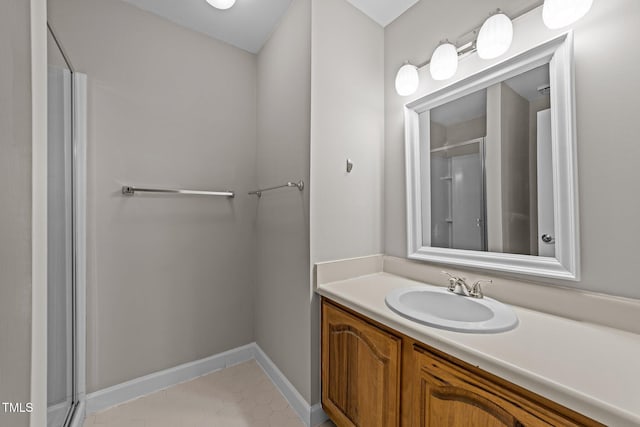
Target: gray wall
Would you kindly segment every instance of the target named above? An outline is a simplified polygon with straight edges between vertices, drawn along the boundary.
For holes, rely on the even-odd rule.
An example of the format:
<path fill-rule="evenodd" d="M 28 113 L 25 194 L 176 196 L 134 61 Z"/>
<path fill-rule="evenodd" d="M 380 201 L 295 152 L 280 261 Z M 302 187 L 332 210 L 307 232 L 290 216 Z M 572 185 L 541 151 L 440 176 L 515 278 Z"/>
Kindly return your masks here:
<path fill-rule="evenodd" d="M 450 144 L 469 141 L 470 140 L 486 136 L 486 128 L 487 120 L 485 116 L 484 116 L 463 122 L 454 124 L 446 127 L 446 141 Z M 432 144 L 432 148 L 436 147 L 438 146 Z"/>
<path fill-rule="evenodd" d="M 344 0 L 314 0 L 312 10 L 311 127 L 311 263 L 381 253 L 383 249 L 383 190 L 384 116 L 384 29 Z M 311 308 L 312 404 L 320 400 L 319 365 L 319 313 L 317 300 L 313 298 Z M 352 173 L 346 174 L 346 158 L 354 162 Z"/>
<path fill-rule="evenodd" d="M 595 1 L 590 13 L 575 25 L 575 62 L 577 105 L 578 157 L 580 201 L 582 280 L 578 282 L 552 281 L 545 282 L 608 294 L 640 298 L 640 288 L 634 268 L 638 257 L 638 237 L 640 233 L 640 198 L 636 197 L 640 173 L 637 163 L 640 156 L 637 121 L 637 95 L 640 91 L 640 61 L 627 47 L 630 41 L 640 40 L 640 2 L 632 0 Z M 517 11 L 528 2 L 499 0 L 484 1 L 465 0 L 453 3 L 436 3 L 422 0 L 385 30 L 385 97 L 386 112 L 385 173 L 385 253 L 406 258 L 404 143 L 402 106 L 405 101 L 395 93 L 393 86 L 395 73 L 406 59 L 418 64 L 427 58 L 440 40 L 446 37 L 454 38 L 480 24 L 488 12 L 499 7 L 508 13 Z"/>
<path fill-rule="evenodd" d="M 503 165 L 507 162 L 503 162 L 502 137 L 502 116 L 501 112 L 502 98 L 502 84 L 496 84 L 487 88 L 487 124 L 485 156 L 486 203 L 487 219 L 487 249 L 492 252 L 503 252 L 504 247 L 503 232 L 503 192 L 502 187 Z"/>
<path fill-rule="evenodd" d="M 78 70 L 89 75 L 89 193 L 88 386 L 90 392 L 256 340 L 309 403 L 319 401 L 318 305 L 310 289 L 310 261 L 382 252 L 383 56 L 383 29 L 343 0 L 314 1 L 312 26 L 312 0 L 295 0 L 258 57 L 181 28 L 116 0 L 51 0 L 50 18 Z M 124 183 L 235 189 L 239 195 L 234 201 L 159 197 L 122 198 L 118 187 Z M 261 199 L 244 195 L 247 190 L 302 178 L 308 185 L 303 193 L 289 189 L 265 193 Z M 317 188 L 310 179 L 311 108 L 315 108 L 315 145 L 330 157 L 317 157 Z M 310 196 L 315 190 L 318 215 L 315 222 L 317 256 L 310 256 Z M 343 165 L 348 155 L 357 163 L 353 175 L 346 176 Z M 312 27 L 316 28 L 315 65 L 312 72 Z M 311 105 L 312 74 L 318 101 Z M 332 192 L 330 186 L 346 184 L 344 191 Z M 348 218 L 357 212 L 361 218 L 354 222 Z M 348 230 L 347 240 L 337 230 Z"/>
<path fill-rule="evenodd" d="M 311 173 L 312 178 L 311 223 L 311 243 L 312 263 L 380 253 L 383 249 L 382 226 L 383 222 L 384 108 L 384 29 L 344 0 L 319 0 L 313 2 L 312 52 Z M 346 158 L 352 159 L 355 165 L 351 174 L 345 173 Z"/>
<path fill-rule="evenodd" d="M 261 186 L 302 177 L 309 184 L 304 192 L 286 191 L 265 194 L 257 203 L 257 287 L 255 305 L 255 339 L 309 403 L 316 404 L 320 398 L 319 361 L 319 319 L 318 302 L 309 288 L 309 255 L 312 262 L 363 255 L 382 251 L 382 166 L 384 114 L 383 89 L 383 29 L 344 0 L 295 0 L 278 28 L 258 56 L 258 180 Z M 344 169 L 347 156 L 356 162 L 353 174 L 347 175 Z M 309 202 L 312 215 L 309 223 Z"/>
<path fill-rule="evenodd" d="M 311 44 L 311 0 L 294 0 L 274 33 L 258 55 L 258 125 L 257 174 L 259 187 L 269 187 L 289 181 L 303 179 L 307 185 L 303 193 L 291 188 L 266 193 L 259 199 L 252 196 L 256 218 L 257 241 L 255 311 L 255 340 L 308 402 L 311 401 L 309 332 L 310 328 L 309 285 L 309 169 Z"/>
<path fill-rule="evenodd" d="M 252 297 L 253 281 L 254 200 L 242 195 L 255 186 L 256 102 L 256 56 L 175 25 L 117 0 L 49 0 L 49 18 L 77 70 L 88 74 L 88 322 L 87 388 L 91 392 L 150 373 L 215 354 L 253 341 Z M 212 189 L 232 189 L 238 192 L 236 199 L 157 196 L 122 197 L 120 187 L 125 184 Z"/>
<path fill-rule="evenodd" d="M 3 0 L 0 4 L 0 344 L 0 402 L 30 402 L 31 322 L 31 72 L 30 17 L 29 2 L 22 0 Z M 0 427 L 29 426 L 29 416 L 24 414 L 9 415 L 0 407 Z"/>
<path fill-rule="evenodd" d="M 499 111 L 502 116 L 501 123 L 501 145 L 502 154 L 501 158 L 503 163 L 501 181 L 506 184 L 502 188 L 503 250 L 508 253 L 523 254 L 530 254 L 529 184 L 529 102 L 504 83 L 501 83 L 501 107 Z"/>
<path fill-rule="evenodd" d="M 504 83 L 499 83 L 487 88 L 487 99 L 488 109 L 487 113 L 486 152 L 486 191 L 488 227 L 488 251 L 520 254 L 530 254 L 530 235 L 529 158 L 529 102 Z"/>

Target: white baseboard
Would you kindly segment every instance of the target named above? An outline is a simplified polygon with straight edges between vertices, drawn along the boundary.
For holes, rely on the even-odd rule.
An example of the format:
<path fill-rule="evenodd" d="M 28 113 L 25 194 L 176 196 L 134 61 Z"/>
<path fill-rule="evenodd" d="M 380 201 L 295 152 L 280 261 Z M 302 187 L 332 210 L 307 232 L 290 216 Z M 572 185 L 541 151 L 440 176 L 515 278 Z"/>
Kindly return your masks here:
<path fill-rule="evenodd" d="M 199 360 L 145 376 L 86 395 L 86 413 L 91 414 L 161 390 L 166 388 L 224 368 L 254 359 L 265 372 L 293 409 L 307 426 L 314 427 L 329 419 L 319 404 L 310 406 L 284 375 L 255 342 L 247 345 Z"/>
<path fill-rule="evenodd" d="M 329 418 L 322 408 L 321 402 L 310 407 L 310 427 L 314 427 L 318 426 L 328 420 Z"/>
<path fill-rule="evenodd" d="M 314 427 L 320 424 L 328 419 L 327 415 L 323 411 L 320 404 L 310 406 L 307 402 L 297 390 L 289 381 L 286 377 L 256 343 L 255 346 L 255 358 L 257 362 L 262 368 L 277 388 L 283 395 L 293 409 L 307 426 Z"/>
<path fill-rule="evenodd" d="M 86 398 L 86 413 L 91 414 L 155 392 L 166 388 L 230 366 L 250 360 L 254 358 L 255 344 L 251 343 L 207 358 L 177 366 L 169 369 L 151 374 L 92 393 L 88 394 Z"/>

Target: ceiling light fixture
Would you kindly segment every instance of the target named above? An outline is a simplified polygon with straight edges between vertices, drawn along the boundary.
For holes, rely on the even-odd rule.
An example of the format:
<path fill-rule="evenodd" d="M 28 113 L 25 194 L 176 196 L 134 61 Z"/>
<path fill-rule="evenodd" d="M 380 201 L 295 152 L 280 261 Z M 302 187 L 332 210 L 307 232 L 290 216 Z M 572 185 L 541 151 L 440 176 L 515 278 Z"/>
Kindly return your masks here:
<path fill-rule="evenodd" d="M 543 21 L 546 26 L 551 29 L 558 29 L 570 25 L 578 20 L 588 13 L 593 3 L 593 0 L 545 0 L 543 7 Z"/>
<path fill-rule="evenodd" d="M 454 76 L 457 70 L 458 64 L 458 53 L 456 47 L 451 43 L 447 41 L 443 41 L 435 50 L 432 55 L 430 62 L 430 74 L 434 80 L 445 80 Z"/>
<path fill-rule="evenodd" d="M 208 4 L 215 8 L 223 10 L 229 9 L 230 8 L 235 4 L 236 0 L 206 0 Z"/>
<path fill-rule="evenodd" d="M 483 59 L 491 59 L 499 57 L 507 51 L 512 44 L 513 36 L 513 24 L 510 18 L 499 10 L 498 12 L 487 19 L 483 24 L 479 32 L 476 43 L 477 52 L 479 57 Z"/>
<path fill-rule="evenodd" d="M 407 63 L 398 70 L 396 77 L 395 84 L 396 92 L 401 96 L 407 96 L 411 95 L 417 91 L 419 85 L 419 81 L 418 68 L 411 64 Z"/>

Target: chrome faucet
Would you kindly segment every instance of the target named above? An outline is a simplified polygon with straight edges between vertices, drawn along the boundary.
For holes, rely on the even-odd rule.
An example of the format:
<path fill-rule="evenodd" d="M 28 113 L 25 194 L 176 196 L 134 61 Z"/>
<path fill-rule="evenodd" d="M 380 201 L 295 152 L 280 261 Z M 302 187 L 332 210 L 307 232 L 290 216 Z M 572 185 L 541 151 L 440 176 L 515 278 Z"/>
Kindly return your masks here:
<path fill-rule="evenodd" d="M 453 293 L 458 295 L 465 296 L 470 296 L 471 289 L 466 282 L 466 278 L 461 276 L 455 276 L 443 270 L 442 273 L 448 276 L 449 283 L 448 290 Z"/>
<path fill-rule="evenodd" d="M 480 284 L 484 282 L 488 283 L 492 283 L 492 280 L 480 280 L 476 281 L 473 285 L 468 285 L 465 277 L 460 276 L 456 276 L 444 271 L 441 272 L 449 277 L 449 283 L 448 290 L 453 293 L 458 295 L 480 299 L 484 297 Z"/>

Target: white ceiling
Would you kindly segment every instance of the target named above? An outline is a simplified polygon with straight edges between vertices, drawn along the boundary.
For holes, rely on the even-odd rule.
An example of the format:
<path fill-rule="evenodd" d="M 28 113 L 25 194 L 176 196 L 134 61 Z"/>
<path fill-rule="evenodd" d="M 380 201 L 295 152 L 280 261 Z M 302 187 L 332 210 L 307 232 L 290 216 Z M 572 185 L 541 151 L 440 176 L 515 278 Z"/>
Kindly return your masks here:
<path fill-rule="evenodd" d="M 373 20 L 382 26 L 385 27 L 401 15 L 420 0 L 346 0 L 354 6 L 359 9 Z"/>
<path fill-rule="evenodd" d="M 122 0 L 128 3 L 160 16 L 182 26 L 186 27 L 253 53 L 259 52 L 288 8 L 292 0 L 238 0 L 234 6 L 227 10 L 218 10 L 208 5 L 205 0 Z M 383 27 L 389 24 L 419 0 L 346 0 Z"/>
<path fill-rule="evenodd" d="M 258 53 L 287 9 L 292 0 L 238 0 L 234 6 L 227 10 L 219 10 L 212 7 L 204 0 L 124 0 L 126 2 L 165 18 L 179 25 L 186 27 L 250 52 Z"/>

